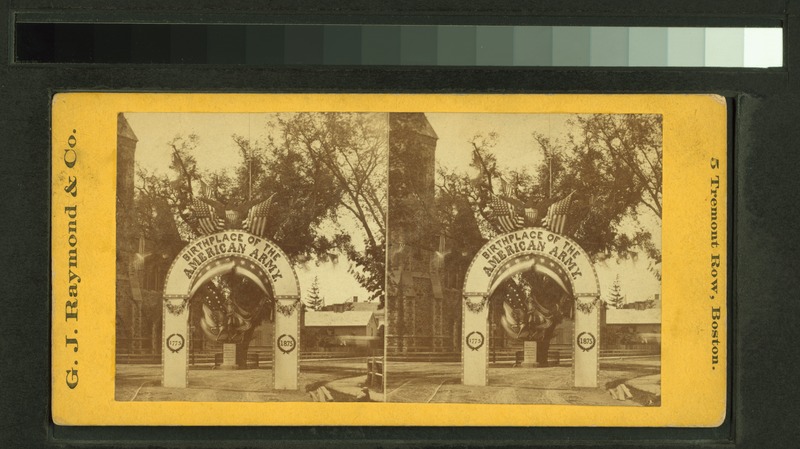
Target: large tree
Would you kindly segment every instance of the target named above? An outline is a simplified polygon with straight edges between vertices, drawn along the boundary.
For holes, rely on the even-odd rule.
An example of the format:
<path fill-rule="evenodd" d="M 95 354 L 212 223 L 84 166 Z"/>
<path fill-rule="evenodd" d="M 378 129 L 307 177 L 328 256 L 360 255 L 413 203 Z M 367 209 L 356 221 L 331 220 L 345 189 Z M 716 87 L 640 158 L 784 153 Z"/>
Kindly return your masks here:
<path fill-rule="evenodd" d="M 498 138 L 497 134 L 477 135 L 464 146 L 472 153 L 472 173 L 464 173 L 439 166 L 437 181 L 437 201 L 440 224 L 454 235 L 472 235 L 475 242 L 468 246 L 475 248 L 499 232 L 492 225 L 491 197 L 502 194 L 518 207 L 536 209 L 542 217 L 550 204 L 572 194 L 574 199 L 565 231 L 583 247 L 596 262 L 610 258 L 648 258 L 652 274 L 660 279 L 660 250 L 649 229 L 660 224 L 662 191 L 661 117 L 656 115 L 586 115 L 576 117 L 569 122 L 572 132 L 561 141 L 534 132 L 532 144 L 541 151 L 544 162 L 536 167 L 517 169 L 506 169 L 499 164 L 495 154 Z M 546 363 L 546 353 L 553 327 L 571 312 L 563 294 L 548 277 L 527 272 L 519 280 L 536 299 L 542 315 L 529 337 L 540 340 L 541 356 L 538 361 Z M 458 215 L 468 207 L 476 219 L 469 232 L 464 229 L 462 220 L 456 225 Z"/>
<path fill-rule="evenodd" d="M 194 154 L 202 138 L 195 135 L 179 136 L 166 143 L 165 149 L 172 157 L 168 173 L 151 173 L 141 168 L 137 170 L 137 225 L 141 233 L 172 257 L 190 240 L 198 236 L 197 231 L 191 224 L 193 199 L 203 196 L 234 208 L 247 202 L 265 199 L 274 194 L 266 233 L 297 263 L 335 259 L 341 251 L 350 259 L 353 276 L 377 298 L 383 299 L 386 193 L 385 189 L 386 127 L 379 116 L 360 114 L 286 114 L 278 117 L 268 127 L 269 140 L 260 143 L 234 134 L 231 139 L 239 146 L 241 158 L 232 171 L 220 169 L 200 171 Z M 236 283 L 226 283 L 223 287 L 241 290 L 231 296 L 261 295 Z M 244 364 L 251 332 L 240 343 L 239 353 Z M 267 311 L 253 316 L 253 328 L 269 315 Z M 332 233 L 325 229 L 332 222 L 337 230 Z"/>
<path fill-rule="evenodd" d="M 276 153 L 295 153 L 310 162 L 316 172 L 330 179 L 330 191 L 334 192 L 335 206 L 331 208 L 329 216 L 337 226 L 337 232 L 333 240 L 338 248 L 344 251 L 352 263 L 350 272 L 371 295 L 370 299 L 378 299 L 384 304 L 385 262 L 385 248 L 387 188 L 388 125 L 384 114 L 327 113 L 302 113 L 279 116 L 273 126 L 281 133 L 270 141 L 270 148 Z"/>
<path fill-rule="evenodd" d="M 661 252 L 648 228 L 661 223 L 662 199 L 662 124 L 660 115 L 631 114 L 627 115 L 594 114 L 577 117 L 569 123 L 575 131 L 569 134 L 565 141 L 552 140 L 538 133 L 532 136 L 547 161 L 536 169 L 534 182 L 542 187 L 542 194 L 557 197 L 574 191 L 579 199 L 572 230 L 575 238 L 596 261 L 614 257 L 627 259 L 643 256 L 650 261 L 651 272 L 660 279 Z"/>

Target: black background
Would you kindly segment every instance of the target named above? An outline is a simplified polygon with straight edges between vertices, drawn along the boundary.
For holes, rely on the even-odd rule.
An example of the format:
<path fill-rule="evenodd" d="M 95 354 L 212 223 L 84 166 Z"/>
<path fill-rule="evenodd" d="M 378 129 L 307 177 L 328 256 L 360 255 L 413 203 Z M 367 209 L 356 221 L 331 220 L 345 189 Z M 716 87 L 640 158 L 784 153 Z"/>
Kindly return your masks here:
<path fill-rule="evenodd" d="M 343 447 L 582 446 L 690 446 L 795 447 L 800 444 L 798 356 L 800 296 L 797 231 L 800 163 L 800 31 L 797 2 L 774 0 L 672 0 L 629 2 L 613 0 L 527 2 L 473 0 L 400 2 L 388 0 L 356 1 L 234 1 L 144 0 L 130 5 L 104 0 L 45 1 L 5 1 L 0 44 L 0 156 L 1 201 L 0 242 L 4 286 L 0 303 L 0 447 L 84 446 L 281 447 L 339 446 Z M 716 93 L 730 97 L 732 119 L 730 167 L 730 324 L 731 360 L 729 414 L 725 425 L 717 429 L 533 428 L 191 428 L 57 427 L 50 421 L 50 101 L 54 92 L 87 91 L 130 92 L 304 92 L 513 93 Z M 165 23 L 343 23 L 611 25 L 636 26 L 783 25 L 785 30 L 785 67 L 776 69 L 653 68 L 586 69 L 582 68 L 415 68 L 235 66 L 214 65 L 26 64 L 14 63 L 14 21 L 107 21 Z"/>

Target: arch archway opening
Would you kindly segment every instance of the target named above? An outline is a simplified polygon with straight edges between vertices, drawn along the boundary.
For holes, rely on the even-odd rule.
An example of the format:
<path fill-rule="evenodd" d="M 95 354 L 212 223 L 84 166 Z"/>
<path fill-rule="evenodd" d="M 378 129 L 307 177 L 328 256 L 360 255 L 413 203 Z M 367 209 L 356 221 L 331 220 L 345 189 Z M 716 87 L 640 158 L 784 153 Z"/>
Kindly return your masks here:
<path fill-rule="evenodd" d="M 462 382 L 467 385 L 487 385 L 489 353 L 493 329 L 489 312 L 500 310 L 500 316 L 495 318 L 507 334 L 514 338 L 531 341 L 544 341 L 552 336 L 554 322 L 566 316 L 573 316 L 574 328 L 572 356 L 576 386 L 596 387 L 598 362 L 599 314 L 596 306 L 599 298 L 599 283 L 590 259 L 577 243 L 564 236 L 539 228 L 529 228 L 498 236 L 486 243 L 473 259 L 464 282 L 462 359 L 463 363 Z M 535 358 L 547 364 L 545 347 L 540 352 L 537 347 Z"/>
<path fill-rule="evenodd" d="M 490 366 L 546 367 L 559 362 L 561 354 L 558 346 L 551 352 L 551 342 L 557 338 L 563 339 L 564 328 L 568 328 L 573 318 L 574 304 L 572 284 L 567 273 L 553 261 L 545 257 L 518 258 L 498 268 L 499 274 L 493 280 L 488 299 L 488 341 Z M 498 382 L 500 378 L 492 380 L 493 374 L 487 374 L 487 382 Z"/>
<path fill-rule="evenodd" d="M 189 319 L 193 330 L 188 337 L 194 340 L 190 361 L 205 360 L 212 356 L 217 357 L 222 356 L 221 362 L 231 369 L 245 369 L 259 366 L 258 355 L 249 358 L 256 330 L 259 326 L 266 325 L 271 326 L 274 319 L 274 294 L 271 284 L 268 280 L 260 279 L 247 270 L 231 270 L 200 279 L 192 289 L 193 293 L 190 299 L 190 312 Z M 226 345 L 236 345 L 234 350 L 225 351 Z"/>
<path fill-rule="evenodd" d="M 246 349 L 242 354 L 230 348 L 247 342 L 257 326 L 257 320 L 272 318 L 273 328 L 271 343 L 273 358 L 272 371 L 274 389 L 297 389 L 298 375 L 298 352 L 300 309 L 300 290 L 297 276 L 288 258 L 273 242 L 243 231 L 229 230 L 199 238 L 189 243 L 174 260 L 165 280 L 163 318 L 163 386 L 185 388 L 188 383 L 188 358 L 190 335 L 190 313 L 192 309 L 200 309 L 194 314 L 201 317 L 198 322 L 205 338 L 224 343 L 223 358 L 238 360 L 228 365 L 247 366 Z M 226 241 L 237 242 L 236 245 L 222 245 Z"/>
<path fill-rule="evenodd" d="M 506 278 L 498 284 L 489 297 L 488 302 L 492 310 L 500 311 L 500 315 L 494 317 L 496 324 L 500 325 L 508 337 L 520 341 L 542 340 L 543 334 L 565 318 L 572 319 L 573 304 L 574 298 L 569 290 L 563 289 L 555 280 L 532 270 L 519 272 Z"/>

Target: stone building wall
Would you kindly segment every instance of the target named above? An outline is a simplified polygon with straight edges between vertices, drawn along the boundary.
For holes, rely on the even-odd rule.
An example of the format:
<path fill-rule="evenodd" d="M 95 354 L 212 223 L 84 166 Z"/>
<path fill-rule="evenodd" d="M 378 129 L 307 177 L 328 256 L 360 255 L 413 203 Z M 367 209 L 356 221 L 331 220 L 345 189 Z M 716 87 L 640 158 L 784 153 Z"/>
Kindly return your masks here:
<path fill-rule="evenodd" d="M 141 337 L 141 304 L 134 299 L 132 288 L 130 274 L 133 257 L 136 251 L 135 243 L 134 186 L 135 153 L 138 140 L 129 125 L 123 114 L 119 114 L 117 126 L 117 181 L 116 216 L 116 321 L 117 325 L 116 332 L 118 345 L 130 345 L 132 339 Z"/>
<path fill-rule="evenodd" d="M 450 271 L 465 269 L 458 264 L 444 263 L 449 253 L 447 239 L 436 225 L 435 214 L 435 158 L 437 135 L 423 113 L 399 113 L 390 115 L 389 143 L 390 147 L 389 202 L 389 259 L 388 268 L 389 286 L 387 298 L 387 352 L 448 352 L 460 350 L 461 288 L 464 277 Z"/>
<path fill-rule="evenodd" d="M 119 114 L 117 126 L 117 191 L 116 214 L 116 335 L 118 353 L 153 353 L 160 352 L 162 289 L 170 262 L 158 251 L 153 251 L 155 245 L 141 237 L 136 227 L 135 196 L 135 158 L 138 139 L 123 114 Z"/>

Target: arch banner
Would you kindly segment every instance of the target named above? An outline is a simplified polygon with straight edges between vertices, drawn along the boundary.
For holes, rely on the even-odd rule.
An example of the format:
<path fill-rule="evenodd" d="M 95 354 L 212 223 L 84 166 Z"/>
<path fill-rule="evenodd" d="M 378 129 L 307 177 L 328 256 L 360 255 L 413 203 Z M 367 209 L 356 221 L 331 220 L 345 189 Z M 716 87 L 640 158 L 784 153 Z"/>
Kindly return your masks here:
<path fill-rule="evenodd" d="M 573 297 L 575 306 L 574 318 L 573 359 L 575 387 L 595 387 L 597 383 L 599 344 L 599 315 L 598 306 L 600 294 L 599 282 L 590 258 L 578 244 L 566 236 L 541 228 L 526 228 L 497 236 L 485 244 L 474 257 L 467 271 L 464 283 L 464 299 L 462 315 L 462 382 L 467 385 L 488 385 L 489 297 L 503 281 L 520 272 L 533 270 L 554 280 L 562 289 Z"/>
<path fill-rule="evenodd" d="M 588 255 L 578 244 L 566 236 L 549 231 L 543 228 L 527 228 L 497 236 L 482 247 L 471 263 L 465 279 L 464 289 L 465 293 L 482 293 L 489 294 L 504 280 L 517 272 L 527 269 L 526 265 L 533 265 L 538 260 L 546 259 L 552 266 L 559 265 L 568 275 L 569 281 L 573 287 L 573 294 L 578 297 L 599 295 L 599 286 L 593 265 Z"/>
<path fill-rule="evenodd" d="M 197 238 L 184 247 L 173 262 L 165 280 L 163 317 L 162 384 L 166 387 L 185 388 L 188 384 L 188 351 L 190 347 L 189 322 L 189 304 L 194 294 L 201 285 L 220 273 L 235 273 L 248 278 L 265 292 L 269 284 L 274 294 L 275 320 L 273 368 L 273 385 L 275 389 L 297 389 L 298 365 L 299 318 L 300 288 L 296 274 L 286 254 L 273 241 L 239 230 L 227 230 Z"/>

